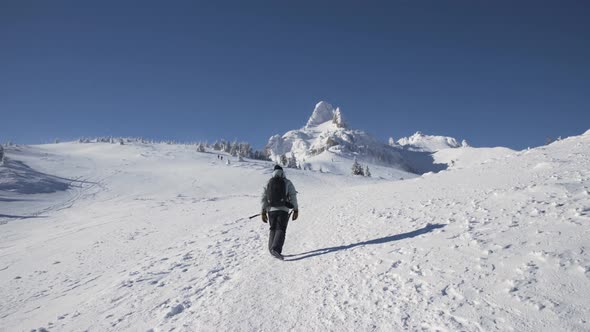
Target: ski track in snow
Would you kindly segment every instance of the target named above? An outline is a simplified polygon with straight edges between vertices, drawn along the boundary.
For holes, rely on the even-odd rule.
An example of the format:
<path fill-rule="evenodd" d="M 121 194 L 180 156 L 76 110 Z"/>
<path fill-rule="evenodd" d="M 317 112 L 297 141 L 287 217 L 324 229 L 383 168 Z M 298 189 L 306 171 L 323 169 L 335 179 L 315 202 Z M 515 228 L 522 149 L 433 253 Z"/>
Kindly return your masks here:
<path fill-rule="evenodd" d="M 319 330 L 336 331 L 582 331 L 590 329 L 590 257 L 587 251 L 588 225 L 590 218 L 590 178 L 589 137 L 585 135 L 466 168 L 399 182 L 378 182 L 287 170 L 300 193 L 301 219 L 289 223 L 283 263 L 267 253 L 267 225 L 244 217 L 244 211 L 257 211 L 259 190 L 268 176 L 268 164 L 252 162 L 226 166 L 213 155 L 198 155 L 197 160 L 184 160 L 194 153 L 175 146 L 139 147 L 125 146 L 120 159 L 94 156 L 97 161 L 83 174 L 89 183 L 70 191 L 67 197 L 37 211 L 48 218 L 10 221 L 0 227 L 5 232 L 0 239 L 0 330 L 115 331 Z M 101 149 L 100 144 L 75 151 L 82 156 L 89 154 L 84 149 Z M 59 156 L 59 145 L 50 148 Z"/>

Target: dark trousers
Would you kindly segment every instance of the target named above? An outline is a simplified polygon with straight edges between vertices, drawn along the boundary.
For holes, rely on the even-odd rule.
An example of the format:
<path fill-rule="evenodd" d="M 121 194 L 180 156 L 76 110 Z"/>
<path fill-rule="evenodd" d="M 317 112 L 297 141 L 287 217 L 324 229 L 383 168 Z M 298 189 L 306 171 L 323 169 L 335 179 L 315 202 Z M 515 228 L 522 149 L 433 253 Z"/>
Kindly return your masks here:
<path fill-rule="evenodd" d="M 282 253 L 282 248 L 285 241 L 286 231 L 288 224 L 289 218 L 289 214 L 284 211 L 272 211 L 268 213 L 269 219 L 270 228 L 269 243 L 269 251 L 274 250 L 279 253 Z"/>

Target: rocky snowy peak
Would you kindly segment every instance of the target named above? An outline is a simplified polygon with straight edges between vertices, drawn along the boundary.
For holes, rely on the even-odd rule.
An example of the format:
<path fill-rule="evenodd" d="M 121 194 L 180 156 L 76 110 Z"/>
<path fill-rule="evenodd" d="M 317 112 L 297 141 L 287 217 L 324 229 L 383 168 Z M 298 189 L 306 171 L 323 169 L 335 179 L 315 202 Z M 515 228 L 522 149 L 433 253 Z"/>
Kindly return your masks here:
<path fill-rule="evenodd" d="M 378 141 L 363 131 L 348 128 L 345 124 L 341 110 L 324 101 L 320 101 L 315 107 L 312 114 L 304 128 L 290 131 L 282 135 L 275 135 L 270 138 L 266 147 L 273 160 L 277 161 L 284 155 L 288 157 L 294 156 L 299 162 L 308 161 L 326 152 L 331 155 L 330 160 L 335 156 L 341 157 L 352 160 L 356 157 L 365 162 L 393 167 L 399 169 L 407 169 L 399 153 L 399 149 L 391 147 L 384 143 Z"/>
<path fill-rule="evenodd" d="M 346 125 L 343 118 L 341 113 L 340 108 L 336 108 L 335 112 L 334 110 L 333 124 L 337 126 L 339 128 L 345 128 L 346 126 Z"/>
<path fill-rule="evenodd" d="M 438 151 L 443 149 L 465 147 L 469 147 L 469 144 L 464 139 L 460 144 L 455 138 L 444 136 L 438 136 L 426 135 L 419 131 L 409 137 L 405 137 L 398 140 L 397 144 L 402 147 L 409 150 L 416 151 L 433 152 Z M 390 141 L 391 146 L 391 140 Z"/>
<path fill-rule="evenodd" d="M 305 128 L 309 128 L 317 126 L 328 121 L 332 120 L 334 111 L 334 109 L 332 105 L 324 101 L 319 101 L 316 105 L 313 112 L 306 125 Z"/>

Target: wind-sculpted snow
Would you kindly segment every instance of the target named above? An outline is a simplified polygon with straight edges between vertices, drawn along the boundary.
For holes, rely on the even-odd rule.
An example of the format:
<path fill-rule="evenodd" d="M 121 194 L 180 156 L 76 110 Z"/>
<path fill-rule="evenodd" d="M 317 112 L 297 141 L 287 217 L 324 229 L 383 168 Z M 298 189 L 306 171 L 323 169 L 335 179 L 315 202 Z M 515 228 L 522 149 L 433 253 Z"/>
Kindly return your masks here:
<path fill-rule="evenodd" d="M 66 192 L 71 196 L 54 193 L 52 206 L 38 196 L 3 192 L 0 209 L 4 214 L 42 214 L 43 218 L 13 220 L 0 226 L 0 331 L 283 331 L 590 331 L 590 257 L 587 246 L 590 221 L 590 135 L 568 138 L 530 151 L 464 149 L 462 154 L 433 154 L 433 158 L 458 160 L 453 168 L 400 182 L 288 169 L 284 170 L 299 191 L 300 219 L 290 222 L 284 249 L 285 261 L 275 260 L 267 251 L 268 224 L 247 217 L 259 212 L 259 193 L 272 172 L 272 163 L 247 160 L 226 165 L 215 153 L 198 153 L 192 146 L 158 145 L 127 145 L 65 143 L 24 148 L 33 156 L 50 155 L 48 159 L 21 158 L 34 169 L 57 176 L 86 179 Z"/>

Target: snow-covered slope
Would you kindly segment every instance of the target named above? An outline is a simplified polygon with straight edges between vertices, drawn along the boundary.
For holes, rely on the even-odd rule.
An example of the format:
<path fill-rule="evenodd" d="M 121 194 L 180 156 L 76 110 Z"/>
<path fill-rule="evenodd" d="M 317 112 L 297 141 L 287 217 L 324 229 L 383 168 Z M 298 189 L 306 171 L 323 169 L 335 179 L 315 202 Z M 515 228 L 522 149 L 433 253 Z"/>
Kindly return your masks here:
<path fill-rule="evenodd" d="M 8 151 L 9 159 L 22 161 L 38 172 L 79 181 L 65 192 L 29 195 L 11 191 L 0 191 L 0 210 L 7 222 L 0 226 L 0 331 L 24 331 L 43 328 L 53 331 L 215 331 L 219 330 L 248 331 L 292 330 L 311 331 L 397 331 L 405 330 L 480 331 L 590 331 L 590 255 L 587 247 L 590 228 L 590 135 L 581 135 L 528 151 L 499 153 L 484 162 L 472 162 L 435 174 L 394 182 L 300 170 L 285 170 L 299 192 L 300 218 L 289 223 L 284 263 L 271 257 L 266 250 L 268 226 L 248 216 L 258 212 L 260 189 L 270 175 L 272 164 L 247 160 L 226 165 L 213 153 L 197 153 L 192 146 L 139 144 L 127 145 L 65 143 L 21 148 L 22 156 Z M 23 218 L 15 216 L 15 205 Z"/>
<path fill-rule="evenodd" d="M 517 151 L 507 148 L 502 147 L 488 148 L 478 148 L 465 147 L 461 148 L 452 148 L 442 149 L 433 153 L 432 154 L 435 163 L 447 165 L 451 169 L 471 167 L 512 156 L 513 156 L 519 153 Z"/>

